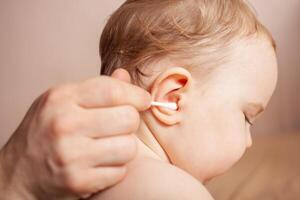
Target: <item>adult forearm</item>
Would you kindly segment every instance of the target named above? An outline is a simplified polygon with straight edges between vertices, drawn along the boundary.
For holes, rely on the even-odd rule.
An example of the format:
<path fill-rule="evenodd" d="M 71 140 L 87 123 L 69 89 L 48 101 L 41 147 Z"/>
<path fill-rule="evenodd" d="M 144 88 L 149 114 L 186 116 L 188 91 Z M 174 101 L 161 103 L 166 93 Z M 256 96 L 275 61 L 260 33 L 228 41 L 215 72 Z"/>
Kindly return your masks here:
<path fill-rule="evenodd" d="M 18 175 L 20 179 L 22 175 L 17 173 L 16 167 L 18 160 L 14 158 L 12 154 L 8 151 L 6 150 L 11 149 L 8 145 L 4 147 L 3 147 L 0 152 L 0 193 L 2 198 L 6 200 L 25 200 L 23 199 L 30 200 L 34 200 L 38 199 L 34 197 L 31 192 L 28 191 L 23 184 L 21 180 L 18 180 Z"/>

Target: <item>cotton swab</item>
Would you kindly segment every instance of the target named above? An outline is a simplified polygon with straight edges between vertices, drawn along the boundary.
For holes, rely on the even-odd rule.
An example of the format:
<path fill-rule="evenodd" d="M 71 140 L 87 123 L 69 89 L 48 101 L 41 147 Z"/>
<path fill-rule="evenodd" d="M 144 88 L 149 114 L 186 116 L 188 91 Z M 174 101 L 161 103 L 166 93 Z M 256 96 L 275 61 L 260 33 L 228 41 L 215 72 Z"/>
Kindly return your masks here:
<path fill-rule="evenodd" d="M 178 108 L 177 104 L 173 102 L 169 103 L 170 102 L 158 102 L 152 101 L 151 104 L 153 106 L 163 107 L 169 109 L 173 110 L 177 110 Z"/>

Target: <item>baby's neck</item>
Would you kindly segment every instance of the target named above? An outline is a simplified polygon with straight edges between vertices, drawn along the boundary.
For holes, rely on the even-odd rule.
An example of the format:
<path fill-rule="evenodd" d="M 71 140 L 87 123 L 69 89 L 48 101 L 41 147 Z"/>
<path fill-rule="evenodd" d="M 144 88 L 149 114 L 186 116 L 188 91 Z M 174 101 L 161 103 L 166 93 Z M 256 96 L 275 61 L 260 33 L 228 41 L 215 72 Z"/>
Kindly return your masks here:
<path fill-rule="evenodd" d="M 145 157 L 154 159 L 170 163 L 170 161 L 166 153 L 163 148 L 157 140 L 148 125 L 141 119 L 139 128 L 135 133 L 136 138 L 138 146 L 137 147 L 137 158 L 140 158 Z"/>

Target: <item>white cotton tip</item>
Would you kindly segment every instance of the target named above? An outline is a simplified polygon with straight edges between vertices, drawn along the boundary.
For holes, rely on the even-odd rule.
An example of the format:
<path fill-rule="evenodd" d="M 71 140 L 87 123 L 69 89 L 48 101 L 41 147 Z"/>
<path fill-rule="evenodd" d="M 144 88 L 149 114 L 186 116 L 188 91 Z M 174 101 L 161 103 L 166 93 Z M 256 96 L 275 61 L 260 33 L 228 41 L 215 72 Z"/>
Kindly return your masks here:
<path fill-rule="evenodd" d="M 155 106 L 162 107 L 173 110 L 177 110 L 178 108 L 177 104 L 173 102 L 169 103 L 170 102 L 156 102 L 154 101 L 150 103 L 152 104 L 150 105 Z"/>

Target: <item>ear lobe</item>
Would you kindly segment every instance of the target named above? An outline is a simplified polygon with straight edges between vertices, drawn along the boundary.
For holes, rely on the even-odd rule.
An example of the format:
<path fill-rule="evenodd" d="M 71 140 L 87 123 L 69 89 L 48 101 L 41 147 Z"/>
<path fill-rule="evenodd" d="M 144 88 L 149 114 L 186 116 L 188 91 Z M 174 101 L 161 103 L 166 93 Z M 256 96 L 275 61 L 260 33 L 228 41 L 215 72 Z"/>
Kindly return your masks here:
<path fill-rule="evenodd" d="M 152 85 L 151 93 L 153 100 L 160 102 L 172 102 L 177 103 L 178 107 L 176 111 L 165 108 L 153 106 L 151 109 L 153 114 L 156 118 L 158 120 L 166 125 L 174 125 L 180 122 L 182 118 L 182 114 L 183 114 L 181 109 L 184 104 L 186 94 L 189 90 L 191 81 L 192 80 L 190 72 L 185 69 L 180 67 L 172 68 L 159 75 Z"/>

